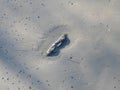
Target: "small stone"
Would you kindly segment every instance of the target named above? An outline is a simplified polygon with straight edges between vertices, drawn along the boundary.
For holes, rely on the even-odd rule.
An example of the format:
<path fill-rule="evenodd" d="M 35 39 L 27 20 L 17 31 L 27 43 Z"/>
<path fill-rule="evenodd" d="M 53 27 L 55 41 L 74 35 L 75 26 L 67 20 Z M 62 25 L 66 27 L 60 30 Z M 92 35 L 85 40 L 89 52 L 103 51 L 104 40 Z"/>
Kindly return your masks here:
<path fill-rule="evenodd" d="M 72 57 L 69 58 L 72 59 Z"/>
<path fill-rule="evenodd" d="M 32 89 L 31 85 L 30 87 L 29 85 L 29 89 Z"/>
<path fill-rule="evenodd" d="M 40 18 L 40 16 L 36 17 L 39 18 Z"/>
<path fill-rule="evenodd" d="M 71 75 L 71 79 L 74 79 L 73 75 L 72 77 Z"/>
<path fill-rule="evenodd" d="M 9 78 L 6 79 L 9 80 Z"/>
<path fill-rule="evenodd" d="M 47 85 L 50 86 L 50 84 Z"/>
<path fill-rule="evenodd" d="M 71 88 L 74 88 L 72 85 Z"/>

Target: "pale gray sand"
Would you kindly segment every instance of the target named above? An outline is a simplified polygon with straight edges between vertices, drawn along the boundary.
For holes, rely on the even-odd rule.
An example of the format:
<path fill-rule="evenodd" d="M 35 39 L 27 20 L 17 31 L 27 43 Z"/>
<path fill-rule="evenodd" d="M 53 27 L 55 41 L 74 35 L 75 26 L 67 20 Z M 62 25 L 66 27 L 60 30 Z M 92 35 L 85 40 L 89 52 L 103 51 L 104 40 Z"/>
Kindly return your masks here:
<path fill-rule="evenodd" d="M 120 90 L 120 37 L 120 4 L 120 0 L 0 0 L 0 90 Z M 51 57 L 44 56 L 44 54 L 51 44 L 57 40 L 60 35 L 64 34 L 64 33 L 68 34 L 69 40 L 69 44 L 64 47 L 60 49 L 59 53 Z"/>

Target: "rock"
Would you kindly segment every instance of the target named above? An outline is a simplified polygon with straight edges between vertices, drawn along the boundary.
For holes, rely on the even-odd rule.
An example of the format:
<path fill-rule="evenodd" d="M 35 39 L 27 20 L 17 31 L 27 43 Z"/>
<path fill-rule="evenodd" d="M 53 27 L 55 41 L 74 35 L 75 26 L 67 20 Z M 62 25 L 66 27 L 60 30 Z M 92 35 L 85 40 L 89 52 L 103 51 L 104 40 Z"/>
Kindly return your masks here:
<path fill-rule="evenodd" d="M 62 35 L 50 46 L 46 52 L 46 56 L 48 56 L 55 51 L 55 49 L 61 46 L 62 44 L 66 39 L 67 34 L 64 34 Z"/>

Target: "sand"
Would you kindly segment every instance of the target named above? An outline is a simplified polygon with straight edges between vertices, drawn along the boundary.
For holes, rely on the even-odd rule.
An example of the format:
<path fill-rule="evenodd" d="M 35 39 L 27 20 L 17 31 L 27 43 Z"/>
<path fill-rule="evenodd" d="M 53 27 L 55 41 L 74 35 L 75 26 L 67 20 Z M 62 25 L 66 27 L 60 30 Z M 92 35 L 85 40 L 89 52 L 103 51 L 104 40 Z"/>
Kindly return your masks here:
<path fill-rule="evenodd" d="M 120 4 L 120 0 L 0 0 L 0 90 L 115 90 L 113 89 L 120 90 L 120 37 Z M 55 55 L 48 57 L 45 56 L 45 54 L 50 45 L 56 41 L 62 34 L 68 34 L 68 43 L 57 51 Z"/>

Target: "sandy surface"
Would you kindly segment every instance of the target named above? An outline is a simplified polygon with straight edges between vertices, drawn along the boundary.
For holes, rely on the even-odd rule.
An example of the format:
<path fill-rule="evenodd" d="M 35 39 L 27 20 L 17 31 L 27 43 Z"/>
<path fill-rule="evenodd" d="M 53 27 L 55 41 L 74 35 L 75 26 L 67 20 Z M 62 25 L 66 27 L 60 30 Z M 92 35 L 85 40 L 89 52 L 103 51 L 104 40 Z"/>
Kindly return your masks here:
<path fill-rule="evenodd" d="M 0 0 L 0 90 L 120 90 L 120 0 Z M 69 42 L 64 48 L 60 49 L 57 55 L 50 57 L 45 57 L 46 51 L 49 47 L 60 35 L 65 33 L 68 34 Z"/>

